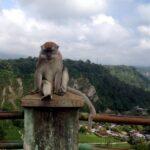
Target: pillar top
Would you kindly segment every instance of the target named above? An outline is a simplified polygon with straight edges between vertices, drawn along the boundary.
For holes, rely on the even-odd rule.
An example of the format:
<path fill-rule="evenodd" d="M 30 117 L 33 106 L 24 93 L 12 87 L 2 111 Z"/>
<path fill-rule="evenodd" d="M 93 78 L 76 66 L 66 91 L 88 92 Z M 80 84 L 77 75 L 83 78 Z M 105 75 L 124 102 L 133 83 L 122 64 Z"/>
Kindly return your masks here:
<path fill-rule="evenodd" d="M 39 94 L 36 94 L 28 95 L 22 98 L 22 99 L 21 103 L 22 107 L 33 107 L 31 108 L 35 107 L 38 108 L 38 107 L 55 108 L 71 108 L 75 107 L 73 108 L 83 107 L 84 103 L 84 101 L 82 97 L 77 95 L 70 92 L 67 92 L 64 96 L 60 96 L 53 94 L 53 96 L 52 100 L 41 101 L 41 97 L 43 97 Z"/>

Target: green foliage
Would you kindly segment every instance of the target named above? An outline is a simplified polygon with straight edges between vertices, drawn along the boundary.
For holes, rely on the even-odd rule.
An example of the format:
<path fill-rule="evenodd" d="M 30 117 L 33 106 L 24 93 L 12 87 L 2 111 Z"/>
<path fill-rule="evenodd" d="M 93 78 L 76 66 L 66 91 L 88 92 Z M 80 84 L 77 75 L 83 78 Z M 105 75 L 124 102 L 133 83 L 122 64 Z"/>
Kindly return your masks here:
<path fill-rule="evenodd" d="M 150 116 L 150 106 L 147 110 L 147 112 Z"/>
<path fill-rule="evenodd" d="M 134 145 L 141 144 L 145 142 L 145 139 L 142 137 L 129 136 L 128 144 L 129 142 L 129 144 Z"/>
<path fill-rule="evenodd" d="M 139 107 L 148 108 L 150 105 L 150 92 L 145 90 L 145 89 L 149 88 L 149 81 L 139 74 L 137 72 L 133 67 L 127 67 L 123 66 L 115 67 L 111 67 L 99 65 L 92 63 L 88 60 L 84 62 L 80 60 L 78 61 L 68 60 L 70 59 L 64 61 L 64 63 L 68 68 L 70 77 L 75 79 L 80 78 L 84 78 L 89 80 L 92 85 L 96 88 L 96 92 L 100 99 L 94 103 L 97 112 L 105 111 L 108 108 L 114 111 L 119 112 L 130 110 L 134 107 L 138 105 Z M 27 58 L 23 58 L 12 60 L 0 60 L 0 91 L 4 87 L 10 85 L 15 85 L 16 79 L 18 77 L 22 78 L 24 90 L 24 96 L 33 89 L 34 82 L 33 78 L 37 59 L 29 57 Z M 2 125 L 0 122 L 0 138 L 9 139 L 20 139 L 19 130 L 20 132 L 23 124 L 17 121 L 7 121 Z M 80 134 L 80 142 L 105 142 L 104 138 L 100 138 L 94 135 L 86 135 Z M 131 126 L 121 126 L 116 129 L 116 131 L 121 132 L 122 130 L 128 132 L 131 130 Z M 12 110 L 12 105 L 9 103 L 4 103 L 4 110 Z M 16 100 L 17 108 L 21 104 L 19 99 Z M 116 139 L 109 137 L 108 139 L 111 141 L 116 142 Z M 141 131 L 143 130 L 140 125 L 137 130 Z M 87 132 L 83 129 L 80 129 L 82 133 Z M 147 128 L 147 132 L 149 132 L 150 128 Z M 109 127 L 107 124 L 106 126 L 107 130 Z M 87 110 L 86 106 L 84 110 Z M 149 113 L 149 108 L 148 111 Z"/>
<path fill-rule="evenodd" d="M 136 67 L 137 72 L 138 71 L 150 80 L 150 67 Z"/>
<path fill-rule="evenodd" d="M 81 126 L 79 130 L 79 133 L 85 134 L 88 133 L 88 129 L 84 126 Z"/>
<path fill-rule="evenodd" d="M 95 106 L 97 111 L 100 112 L 104 111 L 108 108 L 116 112 L 121 112 L 129 110 L 138 105 L 140 107 L 147 108 L 150 104 L 150 91 L 144 91 L 146 90 L 142 87 L 145 86 L 145 78 L 141 75 L 139 75 L 133 67 L 128 67 L 120 66 L 116 69 L 115 67 L 111 67 L 99 65 L 92 63 L 88 60 L 86 62 L 80 61 L 82 60 L 77 61 L 69 60 L 69 59 L 64 61 L 64 63 L 68 68 L 70 76 L 70 77 L 75 79 L 79 78 L 83 78 L 88 79 L 91 84 L 96 88 L 97 95 L 98 95 L 100 99 L 94 103 Z M 7 83 L 12 84 L 13 80 L 17 77 L 19 77 L 23 80 L 24 94 L 25 95 L 30 91 L 33 89 L 34 80 L 33 79 L 36 63 L 37 58 L 33 58 L 29 57 L 27 58 L 23 58 L 12 60 L 1 60 L 0 63 L 0 88 L 6 84 Z M 112 75 L 111 71 L 109 70 L 113 70 L 117 75 Z M 84 110 L 87 110 L 86 106 Z M 132 81 L 133 85 L 130 84 Z M 137 85 L 134 84 L 139 84 Z"/>
<path fill-rule="evenodd" d="M 2 135 L 1 139 L 6 140 L 20 140 L 21 139 L 21 135 L 20 135 L 19 131 L 22 132 L 22 129 L 21 128 L 14 125 L 13 124 L 11 120 L 7 120 L 3 121 L 0 121 L 0 127 L 2 130 L 2 132 L 1 131 L 0 134 L 2 133 L 4 135 Z"/>
<path fill-rule="evenodd" d="M 150 150 L 150 143 L 144 143 L 142 144 L 138 144 L 133 146 L 133 149 L 136 150 Z"/>
<path fill-rule="evenodd" d="M 123 81 L 123 82 L 136 87 L 145 89 L 147 89 L 145 90 L 150 89 L 150 81 L 140 73 L 136 70 L 136 68 L 129 66 L 125 66 L 121 65 L 123 66 L 104 66 L 110 71 L 111 75 L 112 75 L 116 77 L 121 81 Z"/>
<path fill-rule="evenodd" d="M 22 120 L 12 120 L 13 127 L 14 126 L 20 128 L 18 129 L 23 129 L 24 125 L 24 121 Z"/>
<path fill-rule="evenodd" d="M 28 94 L 32 89 L 33 91 L 34 85 L 34 77 L 33 72 L 32 74 L 28 74 L 23 77 L 22 76 L 24 90 L 24 95 Z"/>
<path fill-rule="evenodd" d="M 121 133 L 122 129 L 122 126 L 116 126 L 111 129 L 111 130 L 115 132 Z"/>
<path fill-rule="evenodd" d="M 3 140 L 6 134 L 6 133 L 0 123 L 0 140 Z"/>
<path fill-rule="evenodd" d="M 104 128 L 105 126 L 106 130 L 109 130 L 111 123 L 104 123 Z"/>
<path fill-rule="evenodd" d="M 4 110 L 2 111 L 10 111 L 14 110 L 13 105 L 8 101 L 6 102 L 5 102 L 2 109 Z"/>
<path fill-rule="evenodd" d="M 122 125 L 122 130 L 128 133 L 132 130 L 132 127 L 129 125 L 124 125 L 123 127 Z"/>
<path fill-rule="evenodd" d="M 4 85 L 3 86 L 10 84 L 9 85 L 13 84 L 11 83 L 14 82 L 15 77 L 16 77 L 12 71 L 8 70 L 0 70 L 0 85 Z"/>
<path fill-rule="evenodd" d="M 135 130 L 140 131 L 140 132 L 144 130 L 144 127 L 141 125 L 132 125 L 132 128 Z"/>
<path fill-rule="evenodd" d="M 103 111 L 107 108 L 109 108 L 112 110 L 121 112 L 124 111 L 131 110 L 134 106 L 139 105 L 139 106 L 144 108 L 149 106 L 150 104 L 150 92 L 144 90 L 144 89 L 133 86 L 119 80 L 117 77 L 113 76 L 107 68 L 101 65 L 95 65 L 97 64 L 87 62 L 79 61 L 66 60 L 64 63 L 69 69 L 70 76 L 74 78 L 85 77 L 83 78 L 88 78 L 91 84 L 95 86 L 97 93 L 100 98 L 101 99 L 94 103 L 97 110 L 98 111 Z"/>
<path fill-rule="evenodd" d="M 128 133 L 132 130 L 136 128 L 137 127 L 133 128 L 132 126 L 128 125 L 118 125 L 114 127 L 110 130 L 120 133 L 123 131 L 127 132 Z"/>
<path fill-rule="evenodd" d="M 29 57 L 27 58 L 23 58 L 12 60 L 7 60 L 12 66 L 13 71 L 18 75 L 22 77 L 23 76 L 31 74 L 33 74 L 35 70 L 36 62 L 36 58 Z"/>
<path fill-rule="evenodd" d="M 150 126 L 145 126 L 144 129 L 145 133 L 149 134 L 150 132 Z"/>
<path fill-rule="evenodd" d="M 9 62 L 4 60 L 0 60 L 0 70 L 11 70 L 12 69 L 10 63 Z"/>
<path fill-rule="evenodd" d="M 99 137 L 94 134 L 79 134 L 79 142 L 82 143 L 104 143 L 104 144 L 116 142 L 120 142 L 120 140 L 112 137 L 111 136 L 105 137 Z"/>

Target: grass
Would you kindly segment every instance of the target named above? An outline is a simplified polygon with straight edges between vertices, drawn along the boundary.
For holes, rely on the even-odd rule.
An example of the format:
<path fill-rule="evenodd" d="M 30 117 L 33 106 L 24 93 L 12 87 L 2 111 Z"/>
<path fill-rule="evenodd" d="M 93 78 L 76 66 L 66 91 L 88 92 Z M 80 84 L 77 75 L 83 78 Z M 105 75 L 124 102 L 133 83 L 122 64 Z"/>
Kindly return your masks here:
<path fill-rule="evenodd" d="M 130 144 L 126 143 L 120 143 L 122 142 L 118 139 L 116 139 L 113 137 L 107 136 L 109 137 L 99 137 L 94 134 L 79 134 L 79 150 L 90 150 L 93 148 L 91 147 L 100 148 L 109 148 L 107 147 L 114 148 L 123 148 L 128 149 L 130 148 Z M 112 143 L 117 143 L 115 144 L 110 144 Z M 95 143 L 97 144 L 94 144 Z"/>
<path fill-rule="evenodd" d="M 106 143 L 120 142 L 120 140 L 114 138 L 109 136 L 107 137 L 99 137 L 94 134 L 79 134 L 79 143 L 99 143 L 99 144 L 103 143 L 108 144 Z"/>
<path fill-rule="evenodd" d="M 130 149 L 131 147 L 131 145 L 127 143 L 123 143 L 121 144 L 122 143 L 118 144 L 112 145 L 112 148 L 121 148 Z"/>

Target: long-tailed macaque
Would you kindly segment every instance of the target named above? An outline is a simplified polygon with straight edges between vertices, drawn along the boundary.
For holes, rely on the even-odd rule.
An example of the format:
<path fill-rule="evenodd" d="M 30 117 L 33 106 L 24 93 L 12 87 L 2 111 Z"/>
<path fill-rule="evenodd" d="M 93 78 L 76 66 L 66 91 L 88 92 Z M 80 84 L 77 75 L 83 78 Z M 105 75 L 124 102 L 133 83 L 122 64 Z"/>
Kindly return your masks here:
<path fill-rule="evenodd" d="M 63 95 L 68 91 L 69 91 L 75 94 L 79 95 L 83 97 L 85 102 L 88 106 L 90 110 L 89 121 L 89 125 L 91 126 L 92 117 L 96 114 L 96 110 L 87 96 L 81 92 L 72 88 L 68 87 L 69 76 L 67 68 L 63 65 L 62 55 L 61 54 L 59 50 L 59 46 L 56 43 L 52 42 L 47 42 L 41 46 L 41 50 L 36 67 L 35 76 L 35 82 L 36 92 L 41 92 L 43 96 L 42 99 L 43 100 L 48 99 L 52 99 L 52 94 L 54 93 L 59 95 Z"/>

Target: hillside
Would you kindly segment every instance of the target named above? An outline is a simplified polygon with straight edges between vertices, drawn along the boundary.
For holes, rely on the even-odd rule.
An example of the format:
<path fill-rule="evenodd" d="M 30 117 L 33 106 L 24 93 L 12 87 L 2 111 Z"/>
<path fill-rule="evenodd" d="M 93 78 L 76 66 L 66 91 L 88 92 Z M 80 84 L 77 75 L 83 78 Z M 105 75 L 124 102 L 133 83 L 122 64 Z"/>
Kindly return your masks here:
<path fill-rule="evenodd" d="M 110 71 L 111 75 L 112 75 L 118 78 L 119 80 L 124 82 L 130 85 L 140 88 L 147 90 L 150 90 L 150 80 L 149 80 L 144 76 L 134 67 L 129 66 L 125 66 L 121 65 L 122 66 L 104 66 Z"/>
<path fill-rule="evenodd" d="M 136 70 L 139 71 L 139 72 L 150 80 L 150 67 L 136 67 Z"/>
<path fill-rule="evenodd" d="M 80 90 L 84 91 L 90 98 L 93 102 L 98 112 L 99 111 L 103 111 L 108 108 L 116 112 L 121 112 L 125 111 L 130 110 L 137 105 L 141 107 L 146 108 L 150 106 L 150 92 L 145 90 L 147 88 L 145 78 L 141 75 L 137 74 L 136 70 L 132 69 L 131 75 L 136 76 L 133 81 L 134 84 L 130 84 L 128 80 L 129 78 L 123 77 L 123 73 L 120 73 L 122 78 L 118 77 L 119 73 L 113 75 L 111 69 L 107 66 L 98 65 L 90 62 L 89 60 L 85 62 L 81 61 L 65 60 L 64 63 L 68 67 L 71 79 L 70 84 L 71 86 L 76 87 Z M 2 91 L 9 86 L 13 89 L 16 94 L 18 90 L 18 78 L 22 80 L 23 86 L 23 91 L 24 95 L 33 89 L 33 76 L 35 68 L 36 58 L 24 58 L 12 60 L 0 60 L 0 80 L 1 82 L 0 87 Z M 130 77 L 130 73 L 129 73 L 127 68 L 127 70 L 128 77 Z M 126 69 L 123 69 L 125 73 L 126 75 Z M 0 99 L 0 103 L 2 103 L 2 99 Z M 7 104 L 4 108 L 7 109 Z M 18 101 L 16 105 L 19 105 Z M 118 68 L 118 73 L 120 70 Z M 2 97 L 2 92 L 0 94 Z M 19 99 L 19 97 L 15 96 Z"/>

